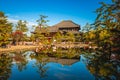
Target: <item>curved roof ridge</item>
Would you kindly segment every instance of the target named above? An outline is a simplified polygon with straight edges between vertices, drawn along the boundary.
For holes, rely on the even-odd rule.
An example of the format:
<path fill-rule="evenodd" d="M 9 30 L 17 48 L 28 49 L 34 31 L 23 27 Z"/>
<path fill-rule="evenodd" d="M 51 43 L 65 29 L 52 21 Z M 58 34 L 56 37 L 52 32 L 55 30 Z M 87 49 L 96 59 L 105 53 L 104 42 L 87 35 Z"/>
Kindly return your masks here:
<path fill-rule="evenodd" d="M 57 24 L 56 24 L 52 26 L 61 27 L 79 27 L 81 26 L 77 24 L 71 20 L 64 20 L 62 21 Z"/>

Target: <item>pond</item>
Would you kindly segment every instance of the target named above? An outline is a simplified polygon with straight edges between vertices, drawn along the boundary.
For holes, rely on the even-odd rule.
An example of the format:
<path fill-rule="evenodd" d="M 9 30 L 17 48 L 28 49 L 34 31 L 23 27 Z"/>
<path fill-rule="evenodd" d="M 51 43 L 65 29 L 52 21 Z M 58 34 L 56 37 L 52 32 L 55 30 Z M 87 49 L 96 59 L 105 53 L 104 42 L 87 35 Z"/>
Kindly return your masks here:
<path fill-rule="evenodd" d="M 101 58 L 100 56 L 96 56 L 92 54 L 88 56 L 88 54 L 80 54 L 80 58 L 75 59 L 51 57 L 47 56 L 47 55 L 35 53 L 34 51 L 16 51 L 18 52 L 5 53 L 1 54 L 0 57 L 0 80 L 120 80 L 120 66 L 119 62 L 111 61 L 107 60 L 103 57 Z"/>

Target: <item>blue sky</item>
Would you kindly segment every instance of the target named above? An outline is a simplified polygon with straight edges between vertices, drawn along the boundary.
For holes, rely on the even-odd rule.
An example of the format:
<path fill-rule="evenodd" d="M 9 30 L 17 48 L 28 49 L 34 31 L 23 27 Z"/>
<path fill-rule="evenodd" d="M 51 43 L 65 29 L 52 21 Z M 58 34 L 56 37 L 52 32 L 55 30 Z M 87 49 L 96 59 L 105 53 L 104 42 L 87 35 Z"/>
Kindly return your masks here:
<path fill-rule="evenodd" d="M 93 23 L 95 19 L 96 15 L 94 12 L 99 6 L 100 8 L 100 6 L 99 2 L 103 2 L 102 1 L 109 3 L 111 0 L 0 0 L 0 11 L 6 12 L 5 13 L 8 17 L 9 21 L 14 22 L 16 22 L 18 20 L 27 20 L 29 24 L 29 29 L 32 25 L 36 24 L 36 20 L 39 19 L 39 15 L 44 15 L 48 16 L 48 20 L 50 20 L 51 21 L 47 24 L 49 25 L 53 25 L 63 20 L 71 20 L 78 24 L 82 27 L 87 23 Z"/>

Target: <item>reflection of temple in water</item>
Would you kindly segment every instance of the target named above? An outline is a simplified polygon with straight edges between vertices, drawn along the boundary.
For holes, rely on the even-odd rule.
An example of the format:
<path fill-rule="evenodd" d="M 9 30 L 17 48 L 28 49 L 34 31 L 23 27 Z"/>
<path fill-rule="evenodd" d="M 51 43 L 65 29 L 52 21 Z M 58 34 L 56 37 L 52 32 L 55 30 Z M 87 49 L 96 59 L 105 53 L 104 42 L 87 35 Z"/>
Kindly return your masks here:
<path fill-rule="evenodd" d="M 58 59 L 50 57 L 48 59 L 50 60 L 47 62 L 52 62 L 59 63 L 63 65 L 71 65 L 79 61 L 79 59 Z M 45 57 L 44 59 L 46 59 Z"/>

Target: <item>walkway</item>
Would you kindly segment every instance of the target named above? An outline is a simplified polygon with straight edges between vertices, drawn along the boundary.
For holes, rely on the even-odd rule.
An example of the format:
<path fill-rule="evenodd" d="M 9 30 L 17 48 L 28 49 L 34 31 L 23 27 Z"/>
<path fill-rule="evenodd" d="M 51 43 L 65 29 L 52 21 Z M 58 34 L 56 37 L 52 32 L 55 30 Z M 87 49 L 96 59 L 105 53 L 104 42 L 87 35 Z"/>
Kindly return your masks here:
<path fill-rule="evenodd" d="M 11 46 L 8 48 L 0 48 L 0 54 L 2 52 L 6 52 L 10 51 L 11 53 L 11 51 L 24 50 L 37 48 L 39 46 L 27 45 L 19 45 L 15 46 Z"/>

